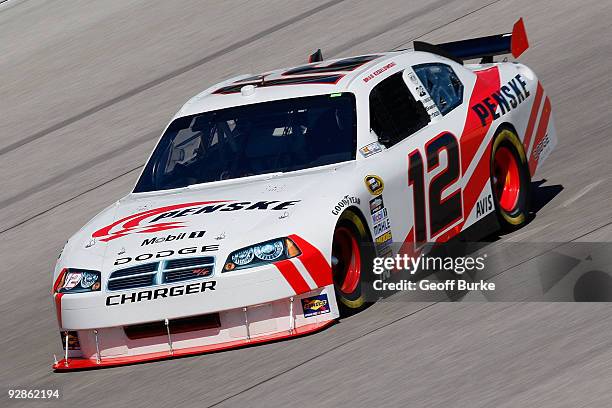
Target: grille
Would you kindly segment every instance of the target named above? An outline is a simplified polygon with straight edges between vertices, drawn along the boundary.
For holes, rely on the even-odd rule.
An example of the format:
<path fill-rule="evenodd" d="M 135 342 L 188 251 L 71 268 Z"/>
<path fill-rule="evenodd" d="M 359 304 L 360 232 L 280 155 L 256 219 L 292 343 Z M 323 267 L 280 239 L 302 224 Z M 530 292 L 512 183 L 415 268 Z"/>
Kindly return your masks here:
<path fill-rule="evenodd" d="M 111 279 L 121 277 L 141 274 L 145 273 L 156 272 L 158 269 L 159 265 L 158 261 L 154 263 L 151 263 L 143 265 L 140 265 L 119 270 L 112 273 L 110 277 Z"/>
<path fill-rule="evenodd" d="M 169 283 L 205 277 L 212 275 L 214 264 L 214 257 L 196 257 L 192 258 L 188 258 L 171 260 L 167 261 L 163 267 L 162 278 L 163 283 Z"/>
<path fill-rule="evenodd" d="M 140 287 L 149 286 L 154 284 L 155 278 L 155 273 L 153 274 L 144 275 L 136 276 L 132 276 L 113 280 L 109 280 L 108 287 L 109 290 L 119 290 Z"/>
<path fill-rule="evenodd" d="M 145 264 L 117 270 L 111 273 L 108 282 L 108 290 L 113 291 L 172 283 L 189 280 L 209 277 L 213 274 L 215 257 L 195 257 L 193 258 L 185 258 Z"/>
<path fill-rule="evenodd" d="M 176 270 L 164 272 L 163 277 L 163 283 L 170 283 L 202 277 L 207 277 L 211 275 L 213 271 L 211 266 L 206 266 L 204 267 L 190 268 L 186 269 Z"/>
<path fill-rule="evenodd" d="M 195 266 L 206 265 L 210 265 L 214 263 L 214 257 L 198 257 L 194 258 L 178 259 L 167 261 L 165 269 L 174 269 Z"/>

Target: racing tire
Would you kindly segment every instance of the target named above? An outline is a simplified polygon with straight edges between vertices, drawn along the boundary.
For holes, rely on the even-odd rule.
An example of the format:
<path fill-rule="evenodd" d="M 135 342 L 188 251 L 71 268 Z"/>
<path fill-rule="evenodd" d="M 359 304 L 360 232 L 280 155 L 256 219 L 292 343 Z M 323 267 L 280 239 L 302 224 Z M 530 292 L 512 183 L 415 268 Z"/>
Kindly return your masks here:
<path fill-rule="evenodd" d="M 372 273 L 373 247 L 367 226 L 355 212 L 347 210 L 340 217 L 335 229 L 332 244 L 332 272 L 336 296 L 341 316 L 345 317 L 353 314 L 367 307 L 371 302 L 366 301 L 366 289 Z"/>
<path fill-rule="evenodd" d="M 511 231 L 518 229 L 527 222 L 529 214 L 531 180 L 528 162 L 522 143 L 515 132 L 509 128 L 503 127 L 498 130 L 494 139 L 491 150 L 490 179 L 496 213 L 502 230 Z"/>

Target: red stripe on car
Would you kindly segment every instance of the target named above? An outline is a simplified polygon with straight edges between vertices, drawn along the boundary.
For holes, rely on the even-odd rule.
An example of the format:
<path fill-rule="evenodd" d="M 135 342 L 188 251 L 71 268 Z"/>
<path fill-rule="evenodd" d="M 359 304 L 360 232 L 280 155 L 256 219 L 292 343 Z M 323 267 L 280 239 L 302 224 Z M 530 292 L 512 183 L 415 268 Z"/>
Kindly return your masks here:
<path fill-rule="evenodd" d="M 56 309 L 56 314 L 58 322 L 60 329 L 62 326 L 62 320 L 61 299 L 64 293 L 57 293 L 64 277 L 68 269 L 65 268 L 60 271 L 55 281 L 51 291 Z"/>
<path fill-rule="evenodd" d="M 63 293 L 56 293 L 54 296 L 54 304 L 55 302 L 57 320 L 60 328 L 62 328 L 62 317 L 61 300 L 62 296 L 63 298 Z"/>
<path fill-rule="evenodd" d="M 486 149 L 465 187 L 463 196 L 464 218 L 462 222 L 456 227 L 451 229 L 452 235 L 445 234 L 438 238 L 437 242 L 444 242 L 461 231 L 476 203 L 480 194 L 485 187 L 490 178 L 490 149 Z"/>
<path fill-rule="evenodd" d="M 538 162 L 540 153 L 537 150 L 539 143 L 543 140 L 547 133 L 546 133 L 548 126 L 550 118 L 551 110 L 551 106 L 550 99 L 546 97 L 541 117 L 536 134 L 533 147 L 530 154 L 529 163 L 530 173 L 533 175 L 537 167 Z"/>
<path fill-rule="evenodd" d="M 538 82 L 536 94 L 535 98 L 526 130 L 523 145 L 524 143 L 525 152 L 528 153 L 535 126 L 536 121 L 540 107 L 543 94 L 543 88 L 540 82 Z"/>
<path fill-rule="evenodd" d="M 290 260 L 282 260 L 274 264 L 285 278 L 296 294 L 304 293 L 310 291 L 310 288 L 300 273 Z"/>
<path fill-rule="evenodd" d="M 460 140 L 461 162 L 461 167 L 464 175 L 468 168 L 479 148 L 483 142 L 493 120 L 492 114 L 486 118 L 486 125 L 482 126 L 481 119 L 472 107 L 478 104 L 483 100 L 500 89 L 500 77 L 498 67 L 493 67 L 485 70 L 475 72 L 476 76 L 476 82 L 470 98 L 466 120 Z M 497 107 L 495 101 L 491 99 L 491 103 Z"/>
<path fill-rule="evenodd" d="M 318 288 L 332 284 L 333 281 L 331 267 L 321 252 L 307 241 L 296 235 L 288 236 L 297 246 L 301 250 L 302 254 L 297 257 L 300 260 L 315 282 Z"/>

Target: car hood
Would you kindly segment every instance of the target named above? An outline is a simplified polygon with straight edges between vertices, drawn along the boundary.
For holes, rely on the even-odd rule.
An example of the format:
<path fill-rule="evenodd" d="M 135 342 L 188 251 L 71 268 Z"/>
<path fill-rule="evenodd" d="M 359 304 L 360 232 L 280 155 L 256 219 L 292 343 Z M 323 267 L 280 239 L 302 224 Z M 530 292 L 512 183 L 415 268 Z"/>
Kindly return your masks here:
<path fill-rule="evenodd" d="M 296 234 L 310 236 L 317 235 L 317 229 L 322 234 L 328 235 L 324 228 L 326 216 L 331 216 L 330 209 L 337 203 L 339 192 L 329 180 L 339 179 L 335 173 L 346 167 L 351 167 L 351 162 L 343 165 L 293 173 L 251 177 L 244 179 L 218 182 L 177 190 L 162 192 L 128 195 L 103 211 L 71 238 L 62 255 L 64 267 L 87 268 L 105 271 L 104 274 L 123 265 L 127 267 L 155 259 L 161 250 L 164 257 L 201 256 L 202 252 L 212 252 L 222 263 L 233 250 L 271 239 Z"/>

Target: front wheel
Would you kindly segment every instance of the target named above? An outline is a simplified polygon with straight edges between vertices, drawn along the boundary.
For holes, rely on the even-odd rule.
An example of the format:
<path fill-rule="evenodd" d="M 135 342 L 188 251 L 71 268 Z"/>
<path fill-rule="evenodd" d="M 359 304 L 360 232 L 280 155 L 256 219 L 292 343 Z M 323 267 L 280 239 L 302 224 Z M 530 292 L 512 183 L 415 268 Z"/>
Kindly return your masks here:
<path fill-rule="evenodd" d="M 342 214 L 334 232 L 332 244 L 332 271 L 335 290 L 341 314 L 346 316 L 362 309 L 366 306 L 365 293 L 366 278 L 371 272 L 371 254 L 372 250 L 368 245 L 371 241 L 366 227 L 360 217 L 349 210 Z"/>
<path fill-rule="evenodd" d="M 495 206 L 499 221 L 503 230 L 510 231 L 519 228 L 525 224 L 529 214 L 530 192 L 531 179 L 527 159 L 522 144 L 514 131 L 503 127 L 497 134 L 492 145 L 491 158 L 491 185 L 493 193 Z"/>

